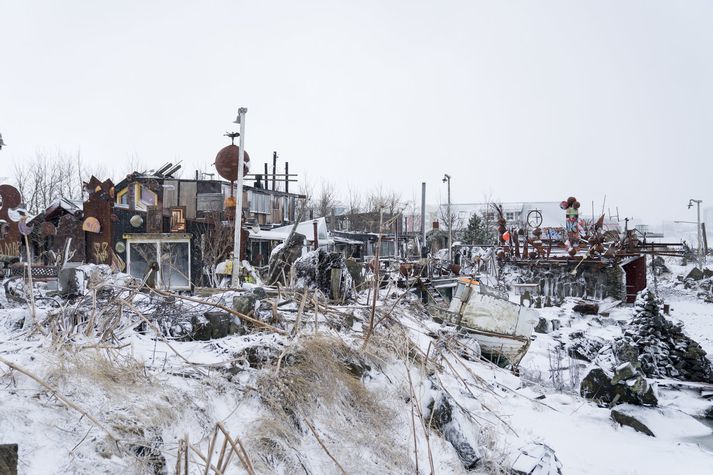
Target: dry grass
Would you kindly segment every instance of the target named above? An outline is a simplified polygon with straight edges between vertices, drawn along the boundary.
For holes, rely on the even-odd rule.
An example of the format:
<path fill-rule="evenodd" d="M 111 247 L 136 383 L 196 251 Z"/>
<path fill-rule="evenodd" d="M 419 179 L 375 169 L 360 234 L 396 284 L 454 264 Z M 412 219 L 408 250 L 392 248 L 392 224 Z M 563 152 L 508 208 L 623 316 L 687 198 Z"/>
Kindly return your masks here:
<path fill-rule="evenodd" d="M 363 384 L 362 378 L 374 364 L 367 356 L 337 338 L 320 335 L 301 337 L 286 351 L 279 373 L 266 372 L 256 381 L 259 393 L 269 411 L 269 417 L 264 417 L 255 430 L 253 448 L 259 455 L 264 471 L 288 473 L 305 470 L 305 457 L 300 455 L 300 444 L 314 444 L 316 438 L 309 429 L 310 425 L 316 427 L 320 439 L 327 447 L 330 454 L 350 473 L 349 467 L 364 470 L 376 460 L 381 468 L 396 473 L 409 466 L 408 447 L 402 447 L 384 435 L 389 433 L 395 414 L 378 400 Z"/>
<path fill-rule="evenodd" d="M 151 379 L 146 375 L 144 363 L 125 355 L 121 355 L 117 352 L 97 351 L 88 350 L 77 352 L 65 352 L 58 356 L 56 365 L 51 371 L 48 377 L 59 382 L 70 382 L 79 377 L 101 387 L 102 391 L 113 393 L 122 392 L 127 388 L 145 384 L 151 384 Z"/>
<path fill-rule="evenodd" d="M 128 355 L 121 355 L 116 352 L 87 350 L 74 353 L 66 352 L 58 356 L 56 365 L 48 373 L 47 378 L 66 391 L 73 393 L 75 398 L 84 399 L 93 403 L 96 416 L 107 421 L 126 444 L 152 444 L 154 437 L 148 434 L 172 423 L 181 410 L 190 404 L 181 394 L 175 394 L 146 373 L 144 363 Z"/>

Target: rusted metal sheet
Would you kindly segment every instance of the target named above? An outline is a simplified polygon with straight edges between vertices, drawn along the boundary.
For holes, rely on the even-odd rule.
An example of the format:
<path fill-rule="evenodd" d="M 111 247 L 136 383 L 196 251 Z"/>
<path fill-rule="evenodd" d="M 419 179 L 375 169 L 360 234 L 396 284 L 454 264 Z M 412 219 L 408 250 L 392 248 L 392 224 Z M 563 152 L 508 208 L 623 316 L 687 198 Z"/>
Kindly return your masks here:
<path fill-rule="evenodd" d="M 22 198 L 18 190 L 10 185 L 4 184 L 0 186 L 0 255 L 15 257 L 20 256 L 20 236 L 19 225 L 20 215 L 14 210 L 21 205 Z"/>
<path fill-rule="evenodd" d="M 646 278 L 646 260 L 644 256 L 641 256 L 622 266 L 625 272 L 626 286 L 626 303 L 635 303 L 637 293 L 646 288 L 647 283 Z"/>
<path fill-rule="evenodd" d="M 159 233 L 163 232 L 163 227 L 162 223 L 163 219 L 161 207 L 153 206 L 148 208 L 147 213 L 146 223 L 146 227 L 147 233 Z"/>
<path fill-rule="evenodd" d="M 66 214 L 59 219 L 55 241 L 54 240 L 57 253 L 62 255 L 67 262 L 81 262 L 85 260 L 85 234 L 82 230 L 82 225 L 81 218 L 71 214 Z"/>
<path fill-rule="evenodd" d="M 85 188 L 88 193 L 88 199 L 84 204 L 84 224 L 93 217 L 99 225 L 99 229 L 93 226 L 90 232 L 85 232 L 86 244 L 86 260 L 90 263 L 112 265 L 113 251 L 111 247 L 112 237 L 112 214 L 114 203 L 115 191 L 113 182 L 109 179 L 102 182 L 94 176 L 85 184 Z"/>

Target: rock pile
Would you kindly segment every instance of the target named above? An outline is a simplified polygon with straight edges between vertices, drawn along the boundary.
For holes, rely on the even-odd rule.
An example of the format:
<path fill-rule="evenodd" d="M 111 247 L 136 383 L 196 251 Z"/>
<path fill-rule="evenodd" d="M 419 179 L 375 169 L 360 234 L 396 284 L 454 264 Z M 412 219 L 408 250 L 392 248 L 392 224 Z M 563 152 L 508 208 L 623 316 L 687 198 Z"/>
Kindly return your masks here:
<path fill-rule="evenodd" d="M 641 371 L 636 369 L 631 363 L 625 363 L 617 367 L 613 374 L 600 367 L 595 367 L 583 378 L 580 388 L 580 394 L 585 398 L 594 400 L 603 405 L 613 406 L 619 404 L 628 404 L 654 406 L 658 404 L 655 387 L 649 384 Z"/>
<path fill-rule="evenodd" d="M 650 290 L 646 289 L 638 295 L 635 306 L 636 315 L 624 330 L 624 335 L 614 341 L 613 348 L 616 359 L 620 362 L 629 362 L 637 366 L 649 377 L 666 377 L 690 381 L 713 382 L 713 365 L 706 357 L 706 353 L 699 344 L 684 334 L 681 325 L 666 319 L 660 309 L 660 302 Z"/>
<path fill-rule="evenodd" d="M 681 285 L 686 289 L 695 292 L 698 298 L 707 302 L 713 303 L 713 271 L 707 268 L 702 269 L 694 268 L 685 277 L 679 276 L 676 285 L 681 286 Z"/>

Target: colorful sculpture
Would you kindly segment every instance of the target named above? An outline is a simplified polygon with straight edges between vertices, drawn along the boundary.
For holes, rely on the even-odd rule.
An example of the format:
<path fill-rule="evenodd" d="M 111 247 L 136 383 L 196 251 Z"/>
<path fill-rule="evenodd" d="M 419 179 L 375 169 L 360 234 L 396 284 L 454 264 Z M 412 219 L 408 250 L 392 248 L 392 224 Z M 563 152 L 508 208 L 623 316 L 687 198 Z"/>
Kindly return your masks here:
<path fill-rule="evenodd" d="M 579 216 L 579 212 L 580 204 L 575 197 L 569 197 L 566 201 L 562 201 L 560 207 L 565 210 L 566 220 L 565 227 L 566 237 L 565 246 L 569 254 L 574 257 L 579 250 L 580 243 Z"/>

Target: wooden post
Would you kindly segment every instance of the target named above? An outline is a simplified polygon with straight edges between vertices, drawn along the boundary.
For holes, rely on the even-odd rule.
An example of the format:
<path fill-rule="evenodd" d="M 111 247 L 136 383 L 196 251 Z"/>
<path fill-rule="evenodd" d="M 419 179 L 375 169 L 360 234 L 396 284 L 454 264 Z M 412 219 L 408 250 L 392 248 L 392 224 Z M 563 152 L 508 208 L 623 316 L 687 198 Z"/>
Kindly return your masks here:
<path fill-rule="evenodd" d="M 704 256 L 706 256 L 708 251 L 708 247 L 706 231 L 705 222 L 701 222 L 701 229 L 703 240 L 704 252 Z"/>
<path fill-rule="evenodd" d="M 31 251 L 28 236 L 24 234 L 24 239 L 26 247 L 27 259 L 28 285 L 29 289 L 28 290 L 30 299 L 31 309 L 31 317 L 28 321 L 26 319 L 22 329 L 31 329 L 34 324 L 36 320 L 36 310 L 35 305 L 33 285 L 32 270 L 32 264 Z"/>
<path fill-rule="evenodd" d="M 368 331 L 365 337 L 363 347 L 365 347 L 373 331 L 377 299 L 379 294 L 380 282 L 380 264 L 379 260 L 381 241 L 381 235 L 383 223 L 383 208 L 380 208 L 380 215 L 379 230 L 377 241 L 377 246 L 375 254 L 374 279 L 374 291 L 371 311 Z"/>
<path fill-rule="evenodd" d="M 314 250 L 318 249 L 318 221 L 314 219 L 313 224 L 313 244 Z"/>
<path fill-rule="evenodd" d="M 285 162 L 285 193 L 288 193 L 289 191 L 289 163 L 287 162 Z"/>

